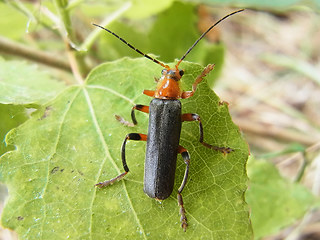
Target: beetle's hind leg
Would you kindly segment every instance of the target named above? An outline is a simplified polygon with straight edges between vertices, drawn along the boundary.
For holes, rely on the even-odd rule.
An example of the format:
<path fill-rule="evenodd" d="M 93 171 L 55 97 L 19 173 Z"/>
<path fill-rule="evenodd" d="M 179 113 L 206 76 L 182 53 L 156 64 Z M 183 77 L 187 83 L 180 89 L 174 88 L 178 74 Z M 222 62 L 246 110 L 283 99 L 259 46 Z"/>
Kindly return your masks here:
<path fill-rule="evenodd" d="M 125 147 L 128 139 L 129 140 L 142 141 L 146 141 L 147 139 L 147 135 L 143 134 L 135 133 L 130 133 L 129 135 L 128 133 L 122 144 L 121 153 L 122 162 L 123 166 L 125 172 L 122 173 L 116 177 L 106 181 L 96 184 L 94 185 L 100 188 L 110 185 L 117 181 L 121 180 L 129 171 L 129 169 L 126 162 L 125 151 Z"/>
<path fill-rule="evenodd" d="M 125 120 L 125 119 L 118 115 L 115 115 L 115 118 L 121 123 L 127 126 L 132 127 L 136 125 L 137 125 L 137 121 L 135 115 L 135 111 L 133 110 L 137 110 L 142 112 L 149 113 L 149 106 L 137 104 L 132 107 L 131 114 L 132 123 Z"/>
<path fill-rule="evenodd" d="M 181 226 L 185 232 L 187 227 L 188 226 L 187 221 L 185 209 L 183 203 L 183 199 L 181 194 L 186 184 L 188 176 L 189 170 L 190 160 L 190 156 L 187 150 L 181 146 L 179 146 L 178 151 L 178 153 L 180 153 L 186 165 L 186 167 L 184 177 L 180 187 L 179 186 L 177 198 L 178 200 L 178 205 L 180 206 L 180 210 L 181 220 L 180 218 L 181 224 Z"/>
<path fill-rule="evenodd" d="M 224 154 L 231 153 L 229 152 L 235 151 L 229 147 L 220 147 L 211 145 L 203 141 L 204 136 L 203 138 L 203 128 L 200 117 L 198 114 L 190 113 L 186 113 L 181 116 L 181 121 L 198 121 L 199 123 L 199 128 L 200 136 L 199 140 L 201 144 L 208 148 L 218 151 L 222 152 Z"/>

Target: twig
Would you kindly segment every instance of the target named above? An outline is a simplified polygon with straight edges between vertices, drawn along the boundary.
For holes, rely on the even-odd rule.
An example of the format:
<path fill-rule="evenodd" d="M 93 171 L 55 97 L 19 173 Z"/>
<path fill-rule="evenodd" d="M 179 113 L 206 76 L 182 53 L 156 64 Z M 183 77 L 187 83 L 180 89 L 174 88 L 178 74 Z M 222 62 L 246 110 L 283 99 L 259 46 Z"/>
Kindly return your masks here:
<path fill-rule="evenodd" d="M 57 57 L 42 51 L 35 49 L 33 49 L 20 43 L 16 42 L 0 36 L 0 50 L 1 52 L 26 58 L 46 65 L 61 69 L 67 71 L 71 72 L 71 68 L 68 62 L 63 59 Z"/>
<path fill-rule="evenodd" d="M 69 13 L 66 9 L 68 3 L 61 0 L 56 0 L 54 1 L 56 8 L 59 13 L 60 18 L 57 18 L 49 9 L 45 8 L 42 9 L 42 12 L 52 20 L 58 28 L 60 34 L 66 47 L 67 54 L 72 72 L 77 82 L 80 84 L 84 83 L 83 77 L 87 74 L 89 70 L 84 61 L 84 56 L 80 54 L 75 53 L 72 49 L 77 49 L 73 32 L 72 33 L 71 21 Z"/>

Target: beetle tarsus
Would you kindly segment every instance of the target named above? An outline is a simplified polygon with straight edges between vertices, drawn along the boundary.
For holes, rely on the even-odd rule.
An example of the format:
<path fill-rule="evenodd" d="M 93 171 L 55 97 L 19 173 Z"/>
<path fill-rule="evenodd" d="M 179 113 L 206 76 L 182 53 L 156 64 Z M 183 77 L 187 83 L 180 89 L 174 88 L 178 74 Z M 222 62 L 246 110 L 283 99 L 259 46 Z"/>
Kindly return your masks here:
<path fill-rule="evenodd" d="M 125 172 L 121 174 L 116 177 L 106 181 L 98 183 L 99 184 L 96 184 L 94 185 L 98 187 L 101 188 L 111 185 L 117 181 L 121 180 L 128 172 Z"/>
<path fill-rule="evenodd" d="M 234 151 L 235 150 L 229 147 L 220 147 L 211 145 L 205 142 L 201 142 L 202 145 L 206 147 L 214 150 L 219 151 L 225 155 Z"/>
<path fill-rule="evenodd" d="M 122 124 L 130 127 L 134 127 L 135 125 L 135 124 L 125 120 L 125 119 L 118 115 L 115 115 L 116 120 L 117 120 Z"/>
<path fill-rule="evenodd" d="M 180 220 L 181 222 L 181 226 L 183 229 L 185 233 L 186 231 L 186 229 L 188 225 L 186 215 L 185 209 L 183 205 L 183 201 L 181 193 L 178 192 L 177 198 L 178 200 L 178 204 L 180 207 L 180 211 L 179 211 L 181 216 Z"/>
<path fill-rule="evenodd" d="M 186 165 L 186 167 L 184 177 L 180 187 L 179 186 L 177 198 L 178 200 L 178 204 L 180 207 L 180 211 L 179 211 L 181 216 L 180 220 L 181 222 L 181 226 L 185 232 L 188 225 L 187 222 L 186 214 L 185 209 L 183 203 L 182 195 L 181 194 L 187 182 L 188 175 L 190 162 L 190 156 L 188 152 L 184 147 L 180 146 L 178 148 L 178 153 L 180 153 Z"/>

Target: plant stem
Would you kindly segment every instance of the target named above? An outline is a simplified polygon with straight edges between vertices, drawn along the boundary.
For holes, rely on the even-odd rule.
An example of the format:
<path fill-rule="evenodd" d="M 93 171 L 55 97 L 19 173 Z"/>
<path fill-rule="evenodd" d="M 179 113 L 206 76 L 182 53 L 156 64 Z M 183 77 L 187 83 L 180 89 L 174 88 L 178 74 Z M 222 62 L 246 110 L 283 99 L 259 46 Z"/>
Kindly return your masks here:
<path fill-rule="evenodd" d="M 77 40 L 75 35 L 72 30 L 71 20 L 68 9 L 68 0 L 55 0 L 55 4 L 60 16 L 60 23 L 59 25 L 61 29 L 60 30 L 61 35 L 65 43 L 68 57 L 70 62 L 72 71 L 76 79 L 79 83 L 83 83 L 83 77 L 85 77 L 89 71 L 89 69 L 86 64 L 84 59 L 85 55 L 79 52 L 75 52 L 74 50 L 79 50 L 76 46 Z"/>
<path fill-rule="evenodd" d="M 74 33 L 73 35 L 71 21 L 69 13 L 68 9 L 67 11 L 68 1 L 66 0 L 55 0 L 56 6 L 59 13 L 61 19 L 60 20 L 62 21 L 64 30 L 66 30 L 68 37 L 72 42 L 75 42 Z"/>
<path fill-rule="evenodd" d="M 0 50 L 1 52 L 26 58 L 43 64 L 64 70 L 70 72 L 71 70 L 69 62 L 57 57 L 42 51 L 36 49 L 32 49 L 29 47 L 17 42 L 8 39 L 0 36 Z"/>

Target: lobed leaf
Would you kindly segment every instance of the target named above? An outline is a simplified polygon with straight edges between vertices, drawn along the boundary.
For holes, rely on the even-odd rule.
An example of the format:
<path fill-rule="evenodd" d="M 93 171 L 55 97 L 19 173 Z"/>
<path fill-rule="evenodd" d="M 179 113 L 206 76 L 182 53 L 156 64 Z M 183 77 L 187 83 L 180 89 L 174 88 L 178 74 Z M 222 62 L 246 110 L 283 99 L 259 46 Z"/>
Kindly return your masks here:
<path fill-rule="evenodd" d="M 234 152 L 226 155 L 203 147 L 199 142 L 198 124 L 193 122 L 183 123 L 182 135 L 180 144 L 189 150 L 191 157 L 190 177 L 183 193 L 189 226 L 185 234 L 180 226 L 180 217 L 176 197 L 177 190 L 182 180 L 185 167 L 182 158 L 178 156 L 175 187 L 172 196 L 161 202 L 147 197 L 143 192 L 143 175 L 145 148 L 145 142 L 129 141 L 126 148 L 127 161 L 130 171 L 124 180 L 102 189 L 95 188 L 94 184 L 116 176 L 123 171 L 120 155 L 120 148 L 126 134 L 132 132 L 147 133 L 147 114 L 137 112 L 138 126 L 133 128 L 125 127 L 115 120 L 114 115 L 118 114 L 129 120 L 131 107 L 136 103 L 147 105 L 151 99 L 141 94 L 144 89 L 154 89 L 153 77 L 159 75 L 162 69 L 146 59 L 130 59 L 126 58 L 118 61 L 102 64 L 91 72 L 83 86 L 73 86 L 66 89 L 53 100 L 47 103 L 26 122 L 10 132 L 6 139 L 7 143 L 16 145 L 16 150 L 5 154 L 0 160 L 0 180 L 7 184 L 10 196 L 2 214 L 2 225 L 18 232 L 21 239 L 150 239 L 252 239 L 252 234 L 247 205 L 244 200 L 244 193 L 247 187 L 247 177 L 245 168 L 248 155 L 248 148 L 237 127 L 233 123 L 228 112 L 227 104 L 221 104 L 219 99 L 209 88 L 205 80 L 200 84 L 195 95 L 187 100 L 183 100 L 183 113 L 192 112 L 200 115 L 204 125 L 204 140 L 212 144 L 234 148 Z M 187 90 L 191 90 L 191 84 L 203 68 L 195 64 L 184 62 L 182 66 L 186 73 L 183 78 L 183 87 Z"/>
<path fill-rule="evenodd" d="M 246 194 L 246 198 L 251 210 L 251 219 L 256 239 L 276 233 L 281 229 L 293 223 L 304 215 L 311 207 L 315 205 L 318 200 L 303 186 L 297 183 L 292 183 L 280 176 L 280 175 L 276 168 L 270 163 L 266 161 L 250 159 L 248 166 L 248 174 L 250 178 L 250 187 Z"/>

